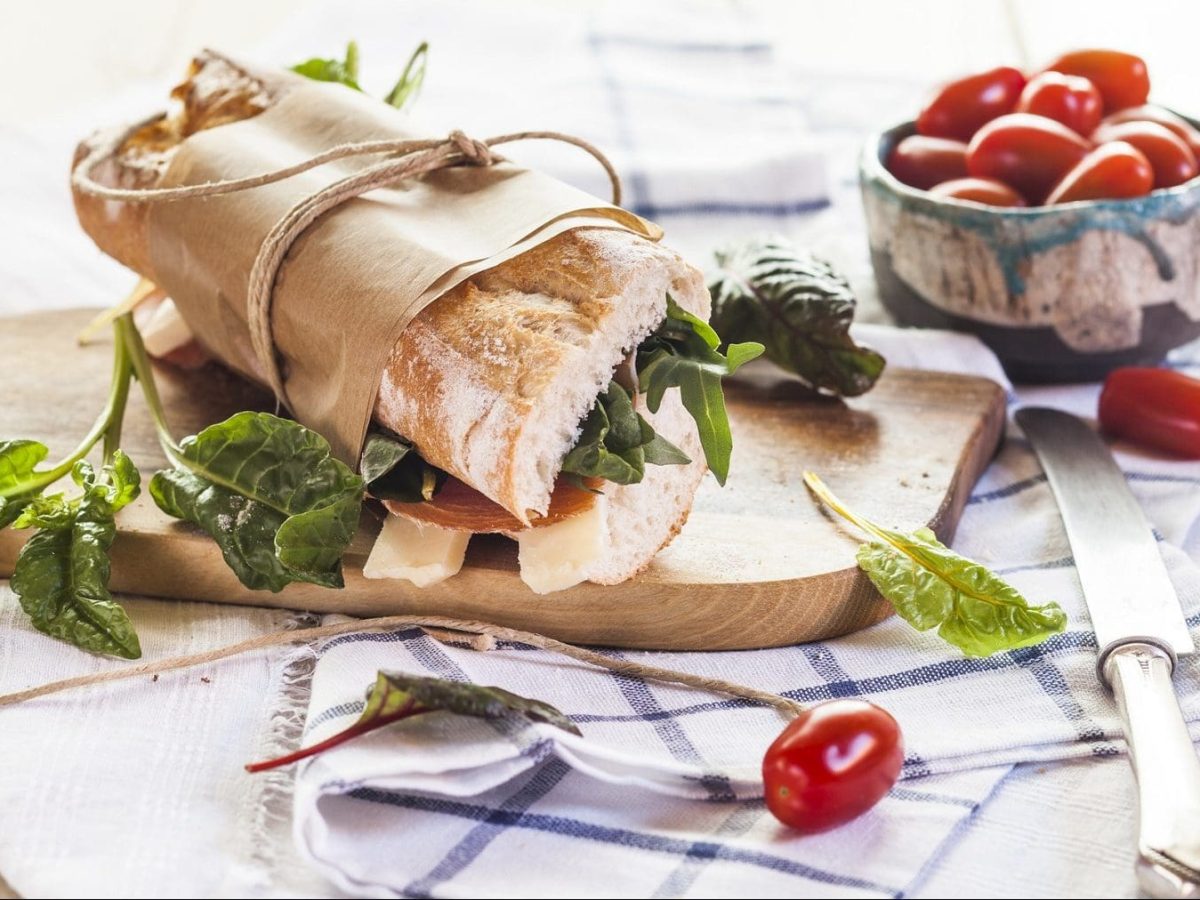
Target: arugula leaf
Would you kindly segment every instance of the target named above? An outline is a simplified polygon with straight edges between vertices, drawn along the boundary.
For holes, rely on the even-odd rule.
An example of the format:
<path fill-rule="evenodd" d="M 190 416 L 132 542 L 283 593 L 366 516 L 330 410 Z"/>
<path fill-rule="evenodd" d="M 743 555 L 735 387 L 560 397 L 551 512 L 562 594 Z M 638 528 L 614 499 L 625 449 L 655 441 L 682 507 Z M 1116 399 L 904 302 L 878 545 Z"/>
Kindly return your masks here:
<path fill-rule="evenodd" d="M 969 656 L 986 656 L 999 652 L 1037 644 L 1066 627 L 1066 615 L 1054 601 L 1041 606 L 1033 606 L 1013 587 L 985 567 L 949 550 L 927 527 L 908 534 L 877 525 L 850 512 L 813 472 L 804 472 L 804 480 L 813 493 L 830 508 L 876 539 L 858 549 L 857 562 L 882 595 L 894 604 L 897 613 L 920 632 L 937 627 L 939 636 Z"/>
<path fill-rule="evenodd" d="M 636 360 L 640 390 L 647 394 L 647 407 L 657 413 L 666 390 L 672 387 L 679 387 L 683 404 L 696 422 L 708 466 L 722 486 L 727 479 L 732 449 L 732 438 L 720 379 L 763 353 L 763 344 L 751 342 L 730 345 L 724 355 L 718 349 L 722 340 L 710 325 L 682 308 L 668 295 L 667 300 L 667 317 L 657 331 L 639 345 Z"/>
<path fill-rule="evenodd" d="M 358 63 L 359 57 L 357 43 L 351 40 L 347 46 L 344 60 L 319 58 L 315 57 L 291 67 L 291 71 L 317 81 L 339 83 L 357 91 L 362 90 L 358 83 Z"/>
<path fill-rule="evenodd" d="M 407 502 L 422 502 L 431 500 L 446 479 L 446 473 L 427 463 L 409 442 L 390 433 L 374 432 L 368 436 L 360 461 L 360 470 L 368 492 L 372 497 Z"/>
<path fill-rule="evenodd" d="M 200 526 L 217 541 L 226 561 L 247 588 L 278 591 L 292 581 L 342 588 L 341 557 L 357 529 L 364 482 L 331 454 L 329 445 L 322 437 L 295 422 L 264 413 L 243 412 L 182 441 L 174 455 L 179 468 L 157 472 L 150 484 L 150 493 L 162 511 Z"/>
<path fill-rule="evenodd" d="M 16 520 L 26 506 L 41 490 L 24 487 L 33 478 L 36 466 L 48 457 L 48 448 L 40 442 L 29 440 L 0 440 L 0 491 L 12 491 L 11 496 L 0 496 L 0 528 L 6 527 Z"/>
<path fill-rule="evenodd" d="M 37 630 L 88 650 L 134 659 L 142 654 L 134 627 L 123 608 L 114 601 L 107 587 L 110 571 L 108 552 L 116 533 L 114 514 L 134 499 L 140 490 L 140 474 L 126 455 L 118 450 L 98 477 L 88 462 L 80 459 L 72 469 L 72 479 L 84 490 L 81 496 L 67 501 L 63 494 L 35 498 L 15 522 L 17 528 L 36 527 L 40 529 L 24 546 L 17 561 L 10 584 Z"/>
<path fill-rule="evenodd" d="M 630 395 L 619 383 L 612 381 L 598 399 L 584 422 L 581 435 L 574 448 L 564 458 L 561 470 L 582 486 L 584 477 L 600 478 L 618 484 L 639 484 L 644 476 L 644 464 L 667 465 L 685 464 L 692 461 L 683 451 L 656 433 L 651 425 L 635 410 Z"/>
<path fill-rule="evenodd" d="M 752 338 L 763 342 L 768 360 L 797 375 L 818 391 L 855 397 L 871 389 L 885 368 L 885 359 L 873 350 L 857 345 L 849 333 L 857 302 L 847 281 L 822 259 L 799 251 L 782 237 L 768 236 L 716 251 L 718 271 L 709 286 L 713 301 L 712 325 L 727 339 Z"/>
<path fill-rule="evenodd" d="M 291 71 L 317 81 L 339 83 L 361 93 L 362 89 L 358 82 L 359 74 L 359 53 L 356 41 L 350 41 L 346 49 L 345 58 L 341 60 L 315 57 L 291 67 Z M 414 50 L 397 82 L 384 98 L 384 102 L 400 110 L 418 95 L 424 82 L 427 67 L 428 43 L 423 41 Z"/>
<path fill-rule="evenodd" d="M 402 109 L 407 103 L 418 95 L 424 82 L 427 66 L 428 42 L 422 42 L 414 51 L 396 84 L 383 100 L 396 109 Z"/>
<path fill-rule="evenodd" d="M 245 766 L 249 772 L 259 772 L 280 767 L 318 754 L 366 733 L 413 716 L 438 711 L 484 719 L 500 719 L 515 713 L 535 722 L 542 722 L 576 735 L 581 734 L 573 722 L 556 708 L 544 702 L 523 697 L 500 688 L 379 670 L 376 681 L 368 691 L 364 711 L 353 725 L 323 741 L 279 758 Z"/>

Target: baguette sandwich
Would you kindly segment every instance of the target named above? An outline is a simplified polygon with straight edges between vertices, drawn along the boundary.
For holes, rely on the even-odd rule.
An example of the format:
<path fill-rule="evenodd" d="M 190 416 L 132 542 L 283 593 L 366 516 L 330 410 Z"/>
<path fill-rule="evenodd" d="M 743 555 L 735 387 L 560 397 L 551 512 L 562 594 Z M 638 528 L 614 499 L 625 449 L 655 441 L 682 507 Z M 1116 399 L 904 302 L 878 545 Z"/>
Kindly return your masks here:
<path fill-rule="evenodd" d="M 613 585 L 636 575 L 683 528 L 708 462 L 723 476 L 729 449 L 713 450 L 677 387 L 646 389 L 647 367 L 690 341 L 703 340 L 720 361 L 707 321 L 711 304 L 702 274 L 671 250 L 626 230 L 599 228 L 571 229 L 454 287 L 421 311 L 401 333 L 380 376 L 372 423 L 379 433 L 411 444 L 424 487 L 419 497 L 402 497 L 370 488 L 390 513 L 364 572 L 370 577 L 404 578 L 423 586 L 453 575 L 461 567 L 471 533 L 498 532 L 517 540 L 522 579 L 537 593 L 561 590 L 584 580 Z M 305 82 L 298 74 L 254 71 L 208 51 L 195 59 L 189 78 L 174 91 L 175 109 L 130 133 L 93 171 L 92 177 L 109 187 L 152 188 L 160 184 L 177 150 L 191 135 L 258 116 Z M 151 260 L 147 205 L 100 199 L 76 189 L 74 199 L 80 224 L 103 251 L 170 293 Z M 153 314 L 146 344 L 158 356 L 177 355 L 192 335 L 168 301 Z M 79 146 L 76 165 L 97 146 L 89 140 Z M 225 349 L 209 346 L 204 349 L 221 360 Z"/>

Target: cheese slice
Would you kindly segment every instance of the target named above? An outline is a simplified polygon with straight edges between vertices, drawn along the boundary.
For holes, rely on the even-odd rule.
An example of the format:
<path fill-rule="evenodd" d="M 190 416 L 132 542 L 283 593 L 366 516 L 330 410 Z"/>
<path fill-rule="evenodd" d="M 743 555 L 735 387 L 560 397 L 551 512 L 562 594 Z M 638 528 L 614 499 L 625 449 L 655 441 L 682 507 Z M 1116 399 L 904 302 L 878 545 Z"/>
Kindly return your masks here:
<path fill-rule="evenodd" d="M 388 515 L 363 568 L 363 577 L 375 579 L 404 579 L 419 587 L 426 587 L 444 580 L 458 573 L 462 567 L 471 532 L 455 531 L 433 525 L 418 523 L 396 515 Z"/>
<path fill-rule="evenodd" d="M 601 494 L 585 512 L 551 525 L 512 533 L 519 546 L 518 558 L 521 578 L 535 593 L 544 594 L 569 588 L 585 580 L 594 563 L 602 556 L 608 544 L 607 499 Z"/>
<path fill-rule="evenodd" d="M 193 341 L 194 336 L 190 328 L 179 312 L 173 300 L 167 297 L 154 309 L 146 323 L 139 329 L 147 352 L 158 360 Z"/>

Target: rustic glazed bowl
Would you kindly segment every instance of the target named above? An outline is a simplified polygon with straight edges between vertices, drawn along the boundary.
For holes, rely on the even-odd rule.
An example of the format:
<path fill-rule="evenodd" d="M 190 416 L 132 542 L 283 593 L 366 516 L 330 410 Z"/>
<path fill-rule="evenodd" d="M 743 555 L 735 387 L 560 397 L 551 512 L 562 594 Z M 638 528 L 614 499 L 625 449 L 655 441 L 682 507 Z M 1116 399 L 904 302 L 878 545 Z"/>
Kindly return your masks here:
<path fill-rule="evenodd" d="M 1157 363 L 1172 349 L 1200 336 L 1200 178 L 1135 199 L 1075 202 L 1049 207 L 1011 209 L 937 197 L 900 183 L 883 165 L 895 143 L 915 131 L 911 121 L 874 137 L 868 144 L 861 159 L 860 178 L 874 271 L 882 302 L 901 324 L 974 332 L 997 353 L 1011 379 L 1029 382 L 1098 380 L 1116 366 Z"/>

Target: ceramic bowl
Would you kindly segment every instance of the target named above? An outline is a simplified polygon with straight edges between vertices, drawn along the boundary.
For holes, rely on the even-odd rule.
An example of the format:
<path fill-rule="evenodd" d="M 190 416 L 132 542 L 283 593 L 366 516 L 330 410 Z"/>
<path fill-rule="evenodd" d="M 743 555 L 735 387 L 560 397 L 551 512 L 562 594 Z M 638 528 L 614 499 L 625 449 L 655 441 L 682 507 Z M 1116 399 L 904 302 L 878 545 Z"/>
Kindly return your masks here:
<path fill-rule="evenodd" d="M 997 353 L 1011 379 L 1029 382 L 1098 380 L 1116 366 L 1158 363 L 1170 350 L 1200 336 L 1200 178 L 1135 199 L 1076 202 L 1047 207 L 1012 209 L 937 197 L 900 183 L 883 165 L 894 144 L 915 131 L 911 121 L 872 138 L 861 159 L 860 178 L 873 265 L 882 302 L 901 324 L 974 332 Z"/>

